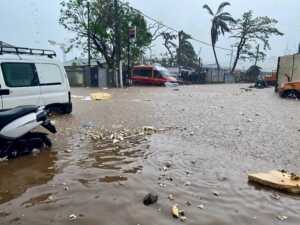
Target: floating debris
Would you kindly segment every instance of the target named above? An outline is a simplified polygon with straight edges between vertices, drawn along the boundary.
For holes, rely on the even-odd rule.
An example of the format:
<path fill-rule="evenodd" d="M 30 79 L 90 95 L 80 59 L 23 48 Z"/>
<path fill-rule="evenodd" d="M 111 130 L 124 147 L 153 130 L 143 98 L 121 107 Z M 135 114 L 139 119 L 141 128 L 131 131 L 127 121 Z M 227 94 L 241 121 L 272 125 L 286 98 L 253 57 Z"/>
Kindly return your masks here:
<path fill-rule="evenodd" d="M 198 205 L 197 204 L 197 208 L 202 209 L 204 209 L 204 205 L 202 204 Z"/>
<path fill-rule="evenodd" d="M 248 177 L 249 181 L 257 183 L 279 190 L 295 194 L 299 194 L 300 192 L 300 181 L 299 176 L 298 176 L 293 173 L 289 173 L 284 170 L 280 170 L 282 171 L 271 171 L 267 173 L 259 173 L 249 174 Z"/>
<path fill-rule="evenodd" d="M 168 197 L 168 198 L 170 201 L 174 201 L 175 199 L 173 195 L 174 194 L 170 194 Z"/>
<path fill-rule="evenodd" d="M 184 186 L 191 186 L 191 182 L 189 181 L 188 181 L 184 183 Z"/>
<path fill-rule="evenodd" d="M 163 171 L 167 171 L 168 169 L 168 167 L 164 166 L 163 169 Z"/>
<path fill-rule="evenodd" d="M 196 160 L 193 160 L 192 159 L 191 164 L 195 165 L 196 164 Z"/>
<path fill-rule="evenodd" d="M 65 186 L 64 189 L 65 191 L 69 191 L 69 187 L 67 186 Z"/>
<path fill-rule="evenodd" d="M 187 201 L 184 203 L 188 206 L 191 206 L 193 204 L 189 201 Z"/>
<path fill-rule="evenodd" d="M 144 126 L 143 128 L 143 132 L 144 131 L 146 135 L 152 135 L 152 134 L 157 132 L 157 129 L 153 128 L 155 127 L 149 126 Z"/>
<path fill-rule="evenodd" d="M 72 215 L 69 215 L 69 220 L 72 221 L 76 220 L 77 218 L 78 217 L 74 214 L 70 214 Z"/>
<path fill-rule="evenodd" d="M 174 206 L 173 204 L 171 211 L 174 218 L 178 218 L 184 221 L 186 220 L 185 214 L 184 211 L 179 209 L 177 204 L 175 204 Z"/>
<path fill-rule="evenodd" d="M 143 200 L 143 204 L 147 206 L 148 206 L 157 202 L 158 200 L 158 195 L 152 193 L 148 193 L 144 198 Z"/>
<path fill-rule="evenodd" d="M 111 99 L 112 95 L 108 93 L 100 92 L 96 93 L 94 93 L 90 94 L 91 99 L 94 100 L 98 101 L 99 100 L 107 100 Z"/>
<path fill-rule="evenodd" d="M 281 196 L 279 194 L 275 193 L 274 192 L 271 196 L 271 198 L 275 199 L 276 200 L 280 200 Z"/>
<path fill-rule="evenodd" d="M 276 218 L 281 221 L 284 221 L 288 219 L 288 217 L 283 215 L 278 215 Z"/>
<path fill-rule="evenodd" d="M 168 168 L 170 168 L 172 165 L 173 164 L 169 161 L 165 163 L 165 166 Z"/>
<path fill-rule="evenodd" d="M 215 191 L 213 193 L 214 196 L 219 197 L 220 196 L 219 192 Z"/>

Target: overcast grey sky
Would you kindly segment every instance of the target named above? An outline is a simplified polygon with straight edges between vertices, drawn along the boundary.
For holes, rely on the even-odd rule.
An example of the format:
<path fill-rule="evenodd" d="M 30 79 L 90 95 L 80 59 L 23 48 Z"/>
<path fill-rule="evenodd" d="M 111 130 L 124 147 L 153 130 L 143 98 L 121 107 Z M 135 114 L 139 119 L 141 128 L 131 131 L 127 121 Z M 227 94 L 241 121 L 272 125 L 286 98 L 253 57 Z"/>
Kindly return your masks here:
<path fill-rule="evenodd" d="M 0 39 L 13 44 L 22 46 L 46 48 L 54 48 L 48 45 L 48 39 L 60 42 L 66 42 L 72 35 L 66 32 L 58 23 L 59 13 L 60 7 L 59 2 L 62 0 L 0 0 L 0 21 L 1 33 Z M 286 36 L 274 38 L 271 41 L 272 50 L 268 52 L 267 60 L 261 64 L 266 70 L 276 69 L 277 56 L 289 53 L 295 53 L 300 39 L 300 13 L 299 15 L 300 4 L 300 0 L 230 0 L 231 4 L 227 9 L 235 18 L 240 17 L 243 12 L 252 9 L 257 16 L 271 16 L 279 21 L 278 27 Z M 168 25 L 191 34 L 196 38 L 209 42 L 210 16 L 201 8 L 206 2 L 215 10 L 222 0 L 135 0 L 128 0 L 132 6 L 157 19 Z M 196 52 L 201 52 L 201 56 L 205 63 L 213 63 L 214 59 L 210 48 L 193 42 Z M 218 52 L 222 66 L 228 66 L 230 59 L 229 53 L 219 49 Z M 232 44 L 232 40 L 225 36 L 220 39 L 218 45 L 228 47 Z M 157 43 L 153 53 L 157 54 L 166 50 Z M 69 59 L 78 56 L 78 52 L 74 51 L 68 57 Z M 240 68 L 246 68 L 249 64 L 240 63 Z"/>

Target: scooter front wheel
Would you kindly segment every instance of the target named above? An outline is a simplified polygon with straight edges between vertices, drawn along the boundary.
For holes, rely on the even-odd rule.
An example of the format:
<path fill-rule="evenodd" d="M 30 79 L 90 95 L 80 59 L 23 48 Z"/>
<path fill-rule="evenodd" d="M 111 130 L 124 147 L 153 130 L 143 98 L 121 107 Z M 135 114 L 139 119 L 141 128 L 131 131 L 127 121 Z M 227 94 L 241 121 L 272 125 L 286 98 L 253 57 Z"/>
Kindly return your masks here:
<path fill-rule="evenodd" d="M 52 147 L 52 143 L 50 139 L 49 140 L 48 136 L 45 135 L 43 138 L 43 141 L 46 146 L 46 147 L 51 148 Z"/>

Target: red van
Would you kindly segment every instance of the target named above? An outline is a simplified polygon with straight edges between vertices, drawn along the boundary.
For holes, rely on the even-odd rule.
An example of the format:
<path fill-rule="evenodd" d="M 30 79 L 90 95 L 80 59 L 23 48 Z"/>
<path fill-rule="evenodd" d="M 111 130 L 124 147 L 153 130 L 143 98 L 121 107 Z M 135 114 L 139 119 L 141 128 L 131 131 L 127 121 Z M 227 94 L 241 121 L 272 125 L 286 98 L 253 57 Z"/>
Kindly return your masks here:
<path fill-rule="evenodd" d="M 153 65 L 140 65 L 138 66 L 134 66 L 132 70 L 132 75 L 131 79 L 134 84 L 151 85 L 163 85 L 168 82 L 171 83 L 178 83 L 177 79 L 171 75 L 171 73 L 165 68 L 161 66 Z"/>

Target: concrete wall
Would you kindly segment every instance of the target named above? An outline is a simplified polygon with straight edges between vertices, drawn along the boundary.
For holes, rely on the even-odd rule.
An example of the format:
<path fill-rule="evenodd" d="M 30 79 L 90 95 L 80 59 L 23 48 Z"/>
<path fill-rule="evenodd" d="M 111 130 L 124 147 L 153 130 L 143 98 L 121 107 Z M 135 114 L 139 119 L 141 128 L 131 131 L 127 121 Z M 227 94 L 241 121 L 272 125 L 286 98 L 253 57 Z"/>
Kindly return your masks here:
<path fill-rule="evenodd" d="M 107 79 L 108 74 L 106 69 L 98 67 L 93 67 L 90 73 L 88 67 L 72 66 L 70 67 L 65 67 L 69 81 L 71 87 L 99 87 L 103 88 L 104 87 L 108 87 L 108 77 Z"/>
<path fill-rule="evenodd" d="M 85 85 L 84 76 L 84 72 L 82 68 L 78 67 L 79 68 L 66 68 L 66 72 L 69 80 L 70 86 L 75 87 L 84 87 Z"/>
<path fill-rule="evenodd" d="M 284 83 L 288 81 L 286 76 L 284 75 L 288 75 L 291 79 L 291 81 L 300 81 L 300 55 L 298 54 L 296 55 L 291 55 L 280 57 L 279 61 L 278 70 L 278 78 L 277 83 L 279 87 L 282 83 Z"/>
<path fill-rule="evenodd" d="M 219 73 L 217 69 L 207 69 L 205 81 L 208 83 L 223 83 L 225 80 L 225 75 L 226 71 L 221 69 Z"/>

